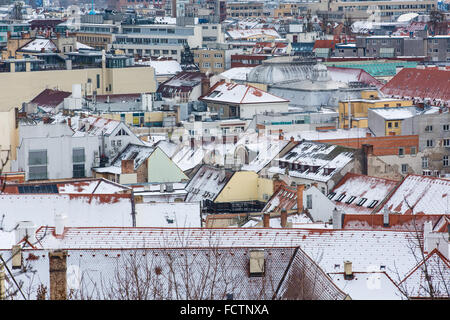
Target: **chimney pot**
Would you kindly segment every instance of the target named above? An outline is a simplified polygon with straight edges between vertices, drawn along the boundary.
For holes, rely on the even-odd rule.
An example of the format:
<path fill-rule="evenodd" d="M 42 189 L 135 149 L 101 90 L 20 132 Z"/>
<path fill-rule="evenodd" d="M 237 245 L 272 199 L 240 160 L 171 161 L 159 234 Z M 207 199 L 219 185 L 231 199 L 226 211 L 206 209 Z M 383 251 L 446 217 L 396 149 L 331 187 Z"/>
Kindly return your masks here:
<path fill-rule="evenodd" d="M 282 228 L 286 228 L 287 226 L 287 212 L 284 208 L 283 210 L 282 208 L 280 218 L 281 222 L 281 226 Z"/>
<path fill-rule="evenodd" d="M 264 213 L 263 216 L 263 227 L 266 228 L 270 228 L 270 213 Z"/>
<path fill-rule="evenodd" d="M 349 261 L 345 261 L 344 264 L 344 279 L 349 280 L 353 279 L 352 262 Z"/>

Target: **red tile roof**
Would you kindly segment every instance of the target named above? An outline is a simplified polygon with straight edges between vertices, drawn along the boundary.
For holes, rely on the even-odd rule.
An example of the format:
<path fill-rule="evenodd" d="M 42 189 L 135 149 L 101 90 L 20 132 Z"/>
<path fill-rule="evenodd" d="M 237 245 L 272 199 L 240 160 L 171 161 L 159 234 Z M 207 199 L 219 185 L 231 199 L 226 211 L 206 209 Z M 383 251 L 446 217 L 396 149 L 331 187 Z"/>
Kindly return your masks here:
<path fill-rule="evenodd" d="M 440 99 L 444 101 L 450 101 L 450 70 L 442 70 L 434 68 L 419 69 L 409 68 L 404 68 L 386 84 L 380 89 L 385 95 L 405 97 L 419 97 L 423 99 Z"/>
<path fill-rule="evenodd" d="M 334 40 L 316 40 L 314 45 L 313 49 L 320 48 L 327 48 L 334 49 L 336 44 L 336 41 Z"/>

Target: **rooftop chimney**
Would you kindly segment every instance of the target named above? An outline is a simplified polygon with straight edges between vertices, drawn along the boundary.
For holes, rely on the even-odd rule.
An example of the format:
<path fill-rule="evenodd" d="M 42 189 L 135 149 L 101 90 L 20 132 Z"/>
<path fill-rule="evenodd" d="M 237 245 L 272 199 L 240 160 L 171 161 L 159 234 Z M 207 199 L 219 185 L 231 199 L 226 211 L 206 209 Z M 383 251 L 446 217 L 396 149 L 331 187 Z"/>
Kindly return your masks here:
<path fill-rule="evenodd" d="M 61 236 L 63 235 L 66 221 L 66 217 L 61 214 L 56 214 L 55 217 L 55 235 L 57 236 Z"/>
<path fill-rule="evenodd" d="M 305 187 L 305 185 L 297 185 L 297 211 L 299 214 L 303 212 L 303 194 Z"/>
<path fill-rule="evenodd" d="M 282 228 L 286 228 L 287 226 L 287 213 L 286 209 L 282 209 L 281 212 L 280 218 L 281 222 L 281 226 Z"/>
<path fill-rule="evenodd" d="M 386 204 L 383 209 L 383 226 L 385 227 L 389 227 L 389 210 Z"/>
<path fill-rule="evenodd" d="M 333 211 L 333 219 L 332 217 L 333 225 L 333 229 L 342 229 L 342 214 L 341 210 L 340 210 L 335 207 L 335 208 Z"/>
<path fill-rule="evenodd" d="M 263 227 L 266 228 L 270 228 L 270 213 L 264 213 L 263 216 Z"/>
<path fill-rule="evenodd" d="M 345 261 L 344 264 L 344 279 L 347 280 L 352 280 L 354 276 L 353 275 L 352 266 L 352 262 L 348 261 Z"/>
<path fill-rule="evenodd" d="M 66 300 L 67 296 L 67 275 L 66 277 L 67 269 L 67 252 L 58 250 L 57 251 L 49 252 L 49 261 L 50 283 L 50 300 Z"/>

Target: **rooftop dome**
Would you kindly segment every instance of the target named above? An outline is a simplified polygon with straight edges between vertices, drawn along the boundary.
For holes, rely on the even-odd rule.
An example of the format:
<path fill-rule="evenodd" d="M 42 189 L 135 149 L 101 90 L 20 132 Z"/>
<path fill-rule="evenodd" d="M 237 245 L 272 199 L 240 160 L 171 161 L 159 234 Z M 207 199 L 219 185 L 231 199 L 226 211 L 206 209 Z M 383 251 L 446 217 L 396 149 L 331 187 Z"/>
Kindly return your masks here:
<path fill-rule="evenodd" d="M 277 84 L 289 82 L 296 82 L 305 80 L 322 81 L 326 81 L 330 80 L 326 66 L 310 61 L 299 60 L 295 57 L 278 57 L 264 61 L 262 65 L 257 66 L 250 71 L 247 77 L 247 81 L 251 83 Z"/>

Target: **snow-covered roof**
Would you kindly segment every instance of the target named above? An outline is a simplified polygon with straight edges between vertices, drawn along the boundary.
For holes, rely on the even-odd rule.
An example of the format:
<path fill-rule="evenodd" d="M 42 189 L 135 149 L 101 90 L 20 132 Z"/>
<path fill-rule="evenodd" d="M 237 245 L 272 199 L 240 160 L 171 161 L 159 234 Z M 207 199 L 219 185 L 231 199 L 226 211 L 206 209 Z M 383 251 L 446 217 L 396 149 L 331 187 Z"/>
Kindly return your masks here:
<path fill-rule="evenodd" d="M 188 194 L 186 197 L 185 201 L 190 202 L 202 201 L 207 199 L 213 201 L 227 183 L 233 174 L 233 173 L 227 170 L 215 167 L 208 165 L 203 165 L 196 173 L 192 178 L 186 187 Z"/>
<path fill-rule="evenodd" d="M 272 196 L 269 200 L 265 206 L 262 211 L 263 213 L 278 212 L 284 209 L 288 211 L 297 209 L 297 189 L 294 187 L 285 186 L 281 186 Z"/>
<path fill-rule="evenodd" d="M 178 144 L 171 142 L 167 140 L 161 140 L 156 143 L 156 145 L 170 158 L 172 158 L 179 146 Z"/>
<path fill-rule="evenodd" d="M 3 227 L 7 230 L 13 230 L 19 221 L 31 221 L 37 226 L 54 225 L 55 221 L 55 214 L 62 214 L 66 217 L 66 226 L 75 226 L 79 227 L 94 226 L 132 226 L 132 219 L 131 194 L 0 194 L 0 212 L 5 215 L 3 222 Z"/>
<path fill-rule="evenodd" d="M 391 108 L 371 108 L 370 110 L 375 113 L 387 120 L 401 120 L 413 117 L 417 114 L 416 109 L 416 107 L 395 107 Z"/>
<path fill-rule="evenodd" d="M 375 271 L 377 272 L 353 272 L 353 279 L 347 280 L 344 277 L 344 273 L 328 273 L 328 274 L 336 285 L 343 291 L 349 294 L 352 300 L 400 300 L 405 298 L 398 286 L 395 283 L 385 272 Z"/>
<path fill-rule="evenodd" d="M 175 60 L 151 60 L 149 61 L 140 61 L 136 62 L 136 64 L 141 65 L 147 65 L 152 67 L 156 70 L 155 71 L 156 76 L 169 75 L 173 76 L 174 75 L 182 71 L 181 65 Z"/>
<path fill-rule="evenodd" d="M 72 116 L 65 116 L 61 114 L 54 115 L 54 123 L 60 123 L 67 122 L 70 118 L 71 127 L 74 132 L 74 137 L 89 136 L 109 135 L 119 126 L 121 122 L 117 120 L 103 118 L 96 116 L 90 115 L 83 118 L 78 115 Z"/>
<path fill-rule="evenodd" d="M 416 175 L 408 175 L 401 183 L 389 198 L 386 203 L 390 211 L 402 214 L 446 214 L 450 213 L 450 182 L 449 180 L 432 177 Z"/>
<path fill-rule="evenodd" d="M 377 207 L 390 193 L 396 186 L 399 182 L 391 180 L 352 173 L 347 173 L 339 182 L 328 195 L 328 198 L 333 201 L 337 208 L 341 209 L 345 214 L 360 213 L 364 213 L 371 214 Z"/>
<path fill-rule="evenodd" d="M 272 166 L 267 171 L 271 173 L 285 174 L 287 166 L 289 169 L 289 176 L 324 182 L 328 181 L 332 176 L 338 172 L 345 166 L 353 160 L 355 150 L 348 148 L 335 145 L 330 145 L 317 142 L 309 142 L 305 141 L 294 147 L 281 158 L 275 158 L 274 160 L 279 162 L 279 166 Z"/>
<path fill-rule="evenodd" d="M 254 29 L 236 29 L 227 31 L 228 36 L 234 40 L 240 40 L 249 38 L 253 37 L 264 36 L 269 36 L 277 38 L 281 38 L 277 31 L 273 29 L 257 28 L 252 28 Z"/>
<path fill-rule="evenodd" d="M 345 139 L 364 138 L 367 136 L 368 128 L 351 128 L 349 129 L 343 129 L 327 130 L 325 131 L 321 130 L 299 131 L 288 131 L 284 133 L 284 137 L 288 139 L 293 136 L 296 141 L 300 141 L 304 139 L 311 141 L 331 140 L 340 139 Z"/>
<path fill-rule="evenodd" d="M 122 160 L 134 160 L 134 170 L 137 170 L 148 158 L 155 151 L 155 147 L 148 146 L 144 145 L 140 145 L 129 143 L 117 156 L 111 163 L 110 165 L 118 168 L 122 166 Z"/>
<path fill-rule="evenodd" d="M 277 248 L 299 247 L 309 255 L 326 272 L 344 272 L 344 261 L 351 261 L 355 272 L 371 270 L 376 271 L 384 271 L 391 276 L 398 271 L 401 278 L 417 264 L 411 249 L 417 254 L 418 248 L 411 248 L 409 244 L 416 238 L 411 232 L 395 231 L 300 229 L 252 228 L 226 228 L 222 229 L 186 228 L 67 228 L 62 239 L 54 238 L 51 226 L 44 237 L 39 244 L 46 249 L 58 248 L 63 249 L 83 249 L 172 248 L 188 247 L 193 248 L 209 248 L 213 243 L 216 248 L 224 247 L 229 248 L 249 247 L 258 248 L 270 247 Z M 35 237 L 41 238 L 46 228 L 40 228 Z"/>
<path fill-rule="evenodd" d="M 136 226 L 141 227 L 172 227 L 176 228 L 183 227 L 201 227 L 200 203 L 198 202 L 193 203 L 185 202 L 160 203 L 156 202 L 157 203 L 142 203 L 136 204 Z"/>
<path fill-rule="evenodd" d="M 240 170 L 247 171 L 251 171 L 258 172 L 271 162 L 286 146 L 290 142 L 286 140 L 279 140 L 277 136 L 276 138 L 269 136 L 260 136 L 256 133 L 252 134 L 246 134 L 240 139 L 236 145 L 236 147 L 240 145 L 244 146 L 248 150 L 257 153 L 256 157 L 247 164 L 243 165 Z"/>
<path fill-rule="evenodd" d="M 56 47 L 52 40 L 48 39 L 43 39 L 37 38 L 25 45 L 19 50 L 21 51 L 34 52 L 52 52 L 57 49 L 56 48 Z"/>
<path fill-rule="evenodd" d="M 286 103 L 290 101 L 288 100 L 284 99 L 249 85 L 240 84 L 232 83 L 228 83 L 224 81 L 220 81 L 211 88 L 207 95 L 203 96 L 201 99 L 207 102 L 217 102 L 239 104 L 252 104 L 275 103 Z"/>
<path fill-rule="evenodd" d="M 232 68 L 225 71 L 220 74 L 220 77 L 229 80 L 235 80 L 246 81 L 247 77 L 247 74 L 254 68 L 252 67 L 234 67 L 236 68 Z"/>

